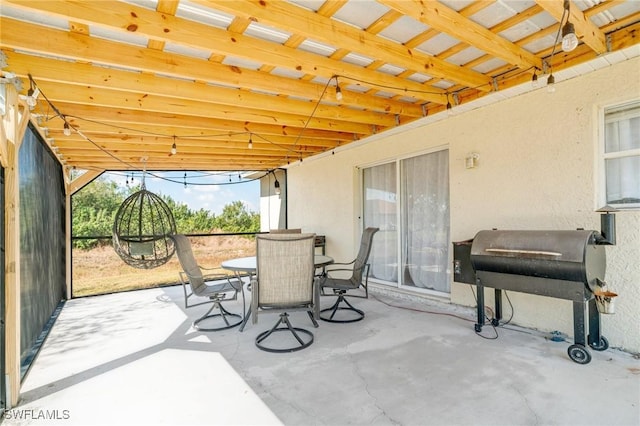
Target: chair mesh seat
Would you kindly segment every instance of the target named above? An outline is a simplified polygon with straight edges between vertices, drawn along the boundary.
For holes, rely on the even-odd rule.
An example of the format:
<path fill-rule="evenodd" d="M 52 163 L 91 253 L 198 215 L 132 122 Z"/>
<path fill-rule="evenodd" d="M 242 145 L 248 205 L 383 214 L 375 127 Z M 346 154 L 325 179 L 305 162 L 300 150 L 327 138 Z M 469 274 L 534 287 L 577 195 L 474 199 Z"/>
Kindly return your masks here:
<path fill-rule="evenodd" d="M 143 269 L 150 269 L 158 267 L 166 263 L 173 255 L 175 251 L 175 246 L 171 236 L 176 233 L 176 227 L 173 215 L 168 205 L 157 195 L 146 190 L 143 185 L 141 190 L 129 196 L 122 204 L 116 214 L 113 229 L 113 243 L 116 253 L 122 258 L 124 262 L 133 267 Z"/>

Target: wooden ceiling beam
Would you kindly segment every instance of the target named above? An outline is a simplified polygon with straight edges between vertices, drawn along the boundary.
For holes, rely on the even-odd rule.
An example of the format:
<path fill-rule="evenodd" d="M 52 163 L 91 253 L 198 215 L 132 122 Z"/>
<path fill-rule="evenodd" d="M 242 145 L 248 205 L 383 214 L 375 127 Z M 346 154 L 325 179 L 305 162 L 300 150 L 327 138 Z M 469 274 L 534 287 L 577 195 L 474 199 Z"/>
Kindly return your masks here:
<path fill-rule="evenodd" d="M 126 110 L 124 109 L 165 114 L 176 114 L 196 117 L 220 119 L 245 123 L 251 123 L 274 124 L 283 126 L 324 130 L 334 130 L 367 135 L 373 133 L 373 125 L 347 121 L 348 117 L 340 121 L 335 119 L 331 120 L 285 113 L 273 110 L 271 111 L 257 110 L 240 106 L 208 104 L 192 100 L 178 99 L 142 93 L 129 93 L 99 88 L 87 87 L 81 89 L 76 86 L 45 81 L 39 81 L 38 86 L 51 102 L 65 115 L 66 111 L 57 107 L 57 101 L 71 103 Z M 384 123 L 395 125 L 394 117 L 387 117 L 381 123 L 385 128 Z"/>
<path fill-rule="evenodd" d="M 448 34 L 457 39 L 524 69 L 532 67 L 542 68 L 542 60 L 536 56 L 505 39 L 500 37 L 481 25 L 465 17 L 456 11 L 439 2 L 414 0 L 408 1 L 378 0 L 383 4 L 434 28 L 440 32 Z"/>
<path fill-rule="evenodd" d="M 253 171 L 273 169 L 287 163 L 287 161 L 294 162 L 299 161 L 298 157 L 288 157 L 284 155 L 280 156 L 265 157 L 257 159 L 245 155 L 231 158 L 227 156 L 211 157 L 204 159 L 193 157 L 182 157 L 172 156 L 165 159 L 159 158 L 148 158 L 143 163 L 140 156 L 130 156 L 124 157 L 119 161 L 107 156 L 100 156 L 88 157 L 76 160 L 70 159 L 64 159 L 65 164 L 70 167 L 89 170 L 137 171 L 172 170 L 204 170 L 219 171 L 223 170 L 236 171 Z"/>
<path fill-rule="evenodd" d="M 273 135 L 313 138 L 323 138 L 331 140 L 353 141 L 359 139 L 357 135 L 348 132 L 332 131 L 255 123 L 246 123 L 200 117 L 187 116 L 173 113 L 165 114 L 153 114 L 142 111 L 100 107 L 62 102 L 56 102 L 57 107 L 68 115 L 67 120 L 75 127 L 81 129 L 85 120 L 91 120 L 125 126 L 129 124 L 172 126 L 180 128 L 194 128 L 225 132 L 249 133 L 268 136 Z M 47 111 L 46 104 L 38 110 Z"/>
<path fill-rule="evenodd" d="M 134 140 L 139 140 L 148 143 L 172 144 L 174 137 L 169 135 L 176 135 L 175 140 L 181 144 L 197 145 L 223 141 L 227 143 L 239 143 L 239 146 L 246 145 L 251 136 L 253 143 L 265 143 L 286 146 L 297 144 L 302 146 L 317 147 L 321 148 L 334 147 L 343 142 L 339 140 L 303 138 L 291 136 L 266 135 L 252 134 L 248 132 L 237 133 L 227 132 L 213 133 L 195 129 L 173 128 L 167 128 L 165 132 L 160 126 L 156 128 L 145 126 L 148 131 L 138 131 L 142 126 L 130 124 L 127 131 L 109 128 L 103 125 L 85 122 L 81 130 L 83 134 L 92 139 L 97 138 L 107 138 L 111 140 L 124 143 Z M 62 130 L 48 130 L 48 135 L 56 145 L 62 146 L 62 141 L 69 140 L 80 140 L 80 136 L 65 136 Z M 164 131 L 163 137 L 158 135 L 158 131 Z"/>
<path fill-rule="evenodd" d="M 470 70 L 466 70 L 453 64 L 443 61 L 419 51 L 410 49 L 388 40 L 333 19 L 328 18 L 283 1 L 247 0 L 240 0 L 232 2 L 225 0 L 196 0 L 198 3 L 256 20 L 267 25 L 278 25 L 285 20 L 289 30 L 295 33 L 358 53 L 370 55 L 374 51 L 376 59 L 420 73 L 424 73 L 437 77 L 442 77 L 474 87 L 486 85 L 490 88 L 490 80 L 480 73 Z M 425 85 L 422 90 L 430 90 L 431 86 Z"/>
<path fill-rule="evenodd" d="M 173 79 L 154 75 L 97 67 L 87 64 L 65 62 L 52 59 L 7 52 L 6 56 L 12 65 L 12 72 L 25 79 L 30 73 L 36 82 L 44 81 L 77 86 L 76 91 L 85 90 L 89 88 L 124 91 L 142 97 L 150 95 L 176 98 L 176 102 L 193 101 L 200 103 L 203 107 L 221 105 L 232 107 L 242 104 L 244 108 L 299 115 L 307 117 L 312 113 L 316 119 L 347 120 L 351 122 L 370 124 L 378 124 L 386 127 L 396 125 L 395 117 L 375 112 L 324 104 L 317 105 L 313 102 L 261 94 L 247 91 Z"/>
<path fill-rule="evenodd" d="M 2 29 L 2 45 L 12 48 L 47 56 L 58 55 L 66 59 L 100 64 L 120 68 L 128 68 L 180 79 L 201 81 L 231 87 L 246 87 L 275 94 L 281 93 L 312 100 L 318 100 L 324 90 L 324 85 L 279 76 L 215 63 L 209 61 L 148 49 L 141 48 L 89 37 L 77 37 L 67 32 L 38 26 L 7 18 L 0 17 L 0 25 Z M 350 91 L 345 94 L 342 105 L 368 110 L 415 117 L 422 116 L 422 110 L 420 106 Z M 38 33 L 40 37 L 33 39 L 32 33 Z M 102 71 L 108 76 L 109 68 Z M 123 57 L 127 58 L 126 64 L 121 61 Z"/>
<path fill-rule="evenodd" d="M 602 54 L 607 52 L 605 34 L 574 4 L 570 3 L 570 7 L 568 20 L 574 25 L 577 36 L 586 44 L 590 47 L 598 54 Z M 560 23 L 564 10 L 564 1 L 535 0 L 537 4 L 552 16 L 563 26 L 565 21 Z"/>
<path fill-rule="evenodd" d="M 55 142 L 54 146 L 65 152 L 84 151 L 102 148 L 110 150 L 146 150 L 168 153 L 174 140 L 169 138 L 161 139 L 148 136 L 132 137 L 125 140 L 108 135 L 86 134 L 84 135 L 93 142 L 90 142 L 78 135 L 65 136 L 61 135 L 53 135 Z M 233 149 L 243 151 L 248 150 L 248 136 L 240 140 L 226 140 L 220 139 L 216 140 L 208 139 L 204 140 L 194 139 L 174 139 L 180 152 L 204 152 L 216 149 Z M 337 147 L 337 143 L 318 145 L 308 145 L 300 143 L 276 144 L 257 137 L 252 138 L 253 151 L 258 152 L 279 152 L 283 150 L 320 152 Z"/>
<path fill-rule="evenodd" d="M 231 56 L 243 58 L 254 61 L 257 56 L 264 64 L 322 77 L 328 79 L 337 74 L 352 77 L 373 86 L 387 86 L 386 90 L 402 95 L 408 90 L 422 92 L 422 97 L 433 102 L 446 103 L 444 92 L 435 88 L 426 93 L 424 85 L 408 80 L 401 80 L 393 76 L 373 71 L 351 64 L 256 38 L 219 29 L 214 27 L 121 2 L 110 3 L 108 8 L 102 7 L 100 2 L 77 2 L 70 0 L 62 0 L 39 2 L 30 2 L 22 0 L 5 0 L 14 6 L 27 10 L 73 19 L 88 25 L 97 25 L 126 33 L 131 31 L 137 35 Z M 119 52 L 115 52 L 121 60 L 124 56 Z M 280 93 L 289 93 L 287 89 Z"/>

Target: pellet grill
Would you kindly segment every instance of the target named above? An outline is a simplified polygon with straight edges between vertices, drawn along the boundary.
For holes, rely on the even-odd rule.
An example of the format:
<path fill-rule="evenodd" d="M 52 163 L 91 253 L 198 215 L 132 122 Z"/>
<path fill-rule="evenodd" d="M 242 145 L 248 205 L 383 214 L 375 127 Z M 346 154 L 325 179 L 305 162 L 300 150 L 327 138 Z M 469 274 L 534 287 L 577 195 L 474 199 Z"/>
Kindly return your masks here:
<path fill-rule="evenodd" d="M 479 333 L 485 323 L 484 300 L 484 287 L 495 288 L 495 316 L 492 320 L 492 325 L 497 326 L 502 318 L 502 289 L 569 300 L 573 301 L 574 344 L 568 347 L 568 355 L 575 363 L 586 364 L 592 360 L 588 347 L 601 352 L 610 347 L 607 340 L 600 332 L 600 313 L 597 308 L 594 293 L 604 288 L 606 264 L 605 246 L 615 244 L 615 229 L 614 218 L 610 211 L 606 211 L 602 216 L 602 231 L 584 230 L 551 230 L 547 231 L 487 230 L 478 232 L 472 240 L 454 243 L 454 281 L 477 285 L 477 322 L 474 329 Z"/>

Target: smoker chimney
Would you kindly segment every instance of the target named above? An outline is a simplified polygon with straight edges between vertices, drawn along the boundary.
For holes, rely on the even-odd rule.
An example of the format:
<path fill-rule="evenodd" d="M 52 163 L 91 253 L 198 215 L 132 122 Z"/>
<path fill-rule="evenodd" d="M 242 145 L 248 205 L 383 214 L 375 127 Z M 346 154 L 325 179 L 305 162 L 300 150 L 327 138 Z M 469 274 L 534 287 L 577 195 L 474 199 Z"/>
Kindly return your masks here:
<path fill-rule="evenodd" d="M 615 214 L 618 210 L 606 204 L 605 206 L 595 211 L 602 213 L 601 214 L 601 225 L 600 238 L 597 239 L 596 243 L 600 245 L 616 245 L 615 222 Z"/>

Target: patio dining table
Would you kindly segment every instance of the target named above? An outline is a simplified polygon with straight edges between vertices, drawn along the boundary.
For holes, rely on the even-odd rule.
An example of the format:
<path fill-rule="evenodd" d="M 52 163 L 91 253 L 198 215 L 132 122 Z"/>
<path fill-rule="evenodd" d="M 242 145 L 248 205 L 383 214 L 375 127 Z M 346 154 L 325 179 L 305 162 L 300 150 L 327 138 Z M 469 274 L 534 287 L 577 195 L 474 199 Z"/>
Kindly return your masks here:
<path fill-rule="evenodd" d="M 236 276 L 240 281 L 242 274 L 249 274 L 249 276 L 255 275 L 257 267 L 257 260 L 255 256 L 251 256 L 245 257 L 231 259 L 221 262 L 221 268 L 233 271 Z M 333 263 L 334 259 L 330 256 L 315 254 L 314 257 L 314 266 L 317 268 L 322 268 Z M 249 309 L 240 327 L 240 331 L 242 332 L 251 315 L 251 309 Z"/>

